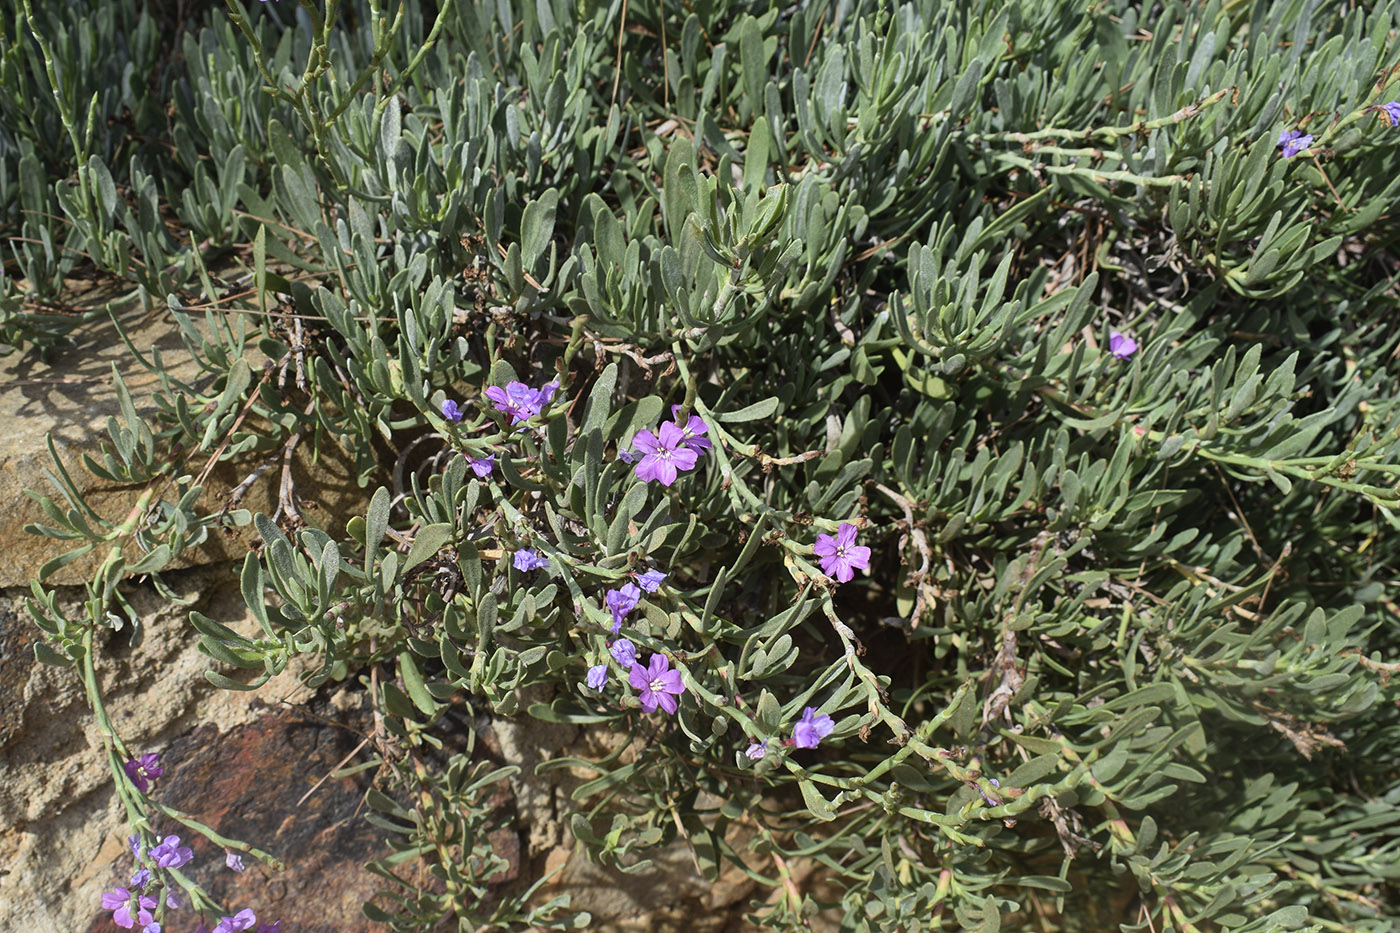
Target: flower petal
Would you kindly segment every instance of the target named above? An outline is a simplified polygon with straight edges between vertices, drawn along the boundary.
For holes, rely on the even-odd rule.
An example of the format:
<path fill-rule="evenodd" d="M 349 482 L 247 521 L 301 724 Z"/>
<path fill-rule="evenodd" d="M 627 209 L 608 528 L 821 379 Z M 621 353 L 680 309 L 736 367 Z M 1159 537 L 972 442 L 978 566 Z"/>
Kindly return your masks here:
<path fill-rule="evenodd" d="M 675 463 L 672 460 L 656 458 L 655 462 L 654 471 L 657 480 L 664 486 L 669 486 L 675 482 L 678 475 Z"/>
<path fill-rule="evenodd" d="M 684 439 L 682 430 L 673 422 L 664 422 L 659 427 L 658 434 L 660 445 L 674 451 L 681 446 Z"/>

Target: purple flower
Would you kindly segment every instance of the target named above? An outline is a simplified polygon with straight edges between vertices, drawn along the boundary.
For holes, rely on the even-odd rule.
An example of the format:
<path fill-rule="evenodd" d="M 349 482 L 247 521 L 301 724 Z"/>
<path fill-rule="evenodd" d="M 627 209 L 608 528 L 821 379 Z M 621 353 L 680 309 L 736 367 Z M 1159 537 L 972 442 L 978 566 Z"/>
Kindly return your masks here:
<path fill-rule="evenodd" d="M 548 559 L 541 556 L 531 549 L 522 549 L 515 552 L 513 558 L 513 565 L 518 571 L 525 572 L 548 566 Z"/>
<path fill-rule="evenodd" d="M 141 852 L 142 848 L 139 835 L 132 835 L 128 837 L 128 843 L 134 857 L 138 859 L 141 857 Z"/>
<path fill-rule="evenodd" d="M 1110 330 L 1109 348 L 1110 354 L 1115 358 L 1121 361 L 1127 361 L 1140 349 L 1138 344 L 1133 338 L 1114 330 Z"/>
<path fill-rule="evenodd" d="M 136 917 L 132 917 L 132 894 L 125 888 L 118 888 L 112 892 L 104 892 L 101 901 L 102 910 L 113 910 L 113 922 L 125 929 L 131 929 L 138 923 L 146 926 L 153 922 L 155 916 L 150 912 L 158 906 L 154 899 L 144 896 L 139 897 L 136 904 Z"/>
<path fill-rule="evenodd" d="M 642 455 L 634 450 L 620 448 L 618 452 L 618 459 L 622 460 L 624 463 L 631 464 L 635 463 Z"/>
<path fill-rule="evenodd" d="M 673 415 L 674 423 L 681 432 L 681 443 L 698 454 L 711 449 L 713 444 L 704 436 L 708 431 L 708 426 L 702 419 L 694 414 L 690 415 L 686 424 L 681 426 L 679 419 L 681 406 L 673 405 L 671 410 Z"/>
<path fill-rule="evenodd" d="M 639 430 L 634 438 L 634 444 L 644 455 L 635 469 L 635 476 L 645 481 L 656 479 L 664 486 L 669 486 L 676 480 L 679 471 L 690 470 L 695 466 L 698 458 L 697 453 L 683 442 L 683 431 L 673 422 L 661 423 L 657 436 L 646 430 Z"/>
<path fill-rule="evenodd" d="M 639 576 L 637 581 L 641 589 L 649 593 L 653 593 L 657 591 L 668 575 L 657 570 L 651 570 Z"/>
<path fill-rule="evenodd" d="M 180 837 L 176 835 L 170 835 L 163 838 L 158 845 L 152 848 L 149 853 L 159 866 L 167 868 L 178 868 L 192 860 L 192 850 L 186 846 L 180 846 Z"/>
<path fill-rule="evenodd" d="M 151 881 L 152 875 L 150 869 L 143 867 L 132 876 L 129 883 L 131 887 L 144 890 Z"/>
<path fill-rule="evenodd" d="M 813 548 L 815 554 L 821 558 L 820 563 L 822 571 L 829 576 L 834 576 L 841 583 L 849 582 L 853 578 L 855 569 L 869 569 L 870 547 L 854 545 L 858 529 L 856 525 L 849 523 L 841 523 L 835 538 L 825 534 L 819 534 Z"/>
<path fill-rule="evenodd" d="M 1290 158 L 1307 149 L 1312 143 L 1315 138 L 1311 135 L 1305 135 L 1299 130 L 1285 130 L 1280 135 L 1278 144 L 1282 149 L 1282 158 Z"/>
<path fill-rule="evenodd" d="M 601 691 L 607 682 L 608 676 L 608 669 L 606 664 L 600 664 L 589 668 L 586 680 L 587 686 L 596 691 Z"/>
<path fill-rule="evenodd" d="M 1400 101 L 1394 101 L 1381 105 L 1377 108 L 1385 115 L 1385 118 L 1390 126 L 1395 126 L 1400 125 Z"/>
<path fill-rule="evenodd" d="M 638 605 L 641 595 L 641 591 L 634 583 L 627 583 L 620 589 L 608 590 L 605 596 L 605 603 L 611 612 L 613 620 L 612 633 L 618 633 L 627 614 Z"/>
<path fill-rule="evenodd" d="M 757 761 L 763 759 L 766 755 L 766 742 L 752 742 L 745 752 L 745 755 L 751 760 Z"/>
<path fill-rule="evenodd" d="M 142 933 L 162 933 L 162 925 L 158 922 L 152 921 L 142 928 Z"/>
<path fill-rule="evenodd" d="M 150 781 L 163 775 L 163 769 L 158 765 L 159 757 L 158 753 L 147 753 L 134 760 L 129 760 L 124 763 L 124 770 L 130 780 L 142 794 L 147 792 Z"/>
<path fill-rule="evenodd" d="M 456 423 L 463 420 L 463 414 L 456 401 L 449 399 L 443 401 L 441 408 L 443 418 L 449 422 Z"/>
<path fill-rule="evenodd" d="M 640 692 L 640 700 L 643 711 L 653 713 L 659 705 L 667 714 L 674 714 L 679 706 L 676 696 L 684 692 L 685 688 L 678 670 L 669 669 L 669 660 L 664 654 L 652 654 L 647 669 L 633 663 L 629 675 L 629 684 Z"/>
<path fill-rule="evenodd" d="M 180 909 L 183 905 L 183 901 L 173 890 L 167 893 L 165 900 L 167 906 L 171 909 Z"/>
<path fill-rule="evenodd" d="M 492 471 L 494 463 L 494 453 L 481 458 L 475 458 L 467 457 L 467 462 L 477 477 L 482 478 L 489 476 Z"/>
<path fill-rule="evenodd" d="M 103 892 L 101 899 L 101 909 L 114 911 L 113 919 L 118 925 L 130 929 L 134 924 L 129 914 L 130 892 L 125 888 L 118 888 L 114 891 Z M 117 919 L 119 914 L 122 919 Z"/>
<path fill-rule="evenodd" d="M 609 649 L 611 655 L 621 668 L 629 668 L 635 664 L 636 656 L 636 649 L 633 643 L 624 637 L 613 642 Z"/>
<path fill-rule="evenodd" d="M 485 389 L 484 395 L 491 400 L 496 409 L 511 415 L 513 424 L 519 423 L 539 414 L 551 399 L 558 386 L 558 382 L 552 382 L 537 390 L 519 382 L 512 381 L 504 388 L 492 386 Z"/>
<path fill-rule="evenodd" d="M 232 917 L 225 917 L 221 919 L 211 933 L 238 933 L 252 927 L 256 922 L 256 917 L 252 909 L 244 909 Z"/>
<path fill-rule="evenodd" d="M 242 858 L 239 854 L 232 852 L 227 852 L 225 861 L 227 867 L 236 872 L 241 873 L 246 869 Z"/>
<path fill-rule="evenodd" d="M 818 714 L 815 707 L 806 707 L 801 720 L 794 726 L 793 741 L 795 746 L 799 748 L 816 748 L 819 744 L 820 740 L 830 734 L 834 728 L 834 723 L 830 716 L 823 714 Z"/>

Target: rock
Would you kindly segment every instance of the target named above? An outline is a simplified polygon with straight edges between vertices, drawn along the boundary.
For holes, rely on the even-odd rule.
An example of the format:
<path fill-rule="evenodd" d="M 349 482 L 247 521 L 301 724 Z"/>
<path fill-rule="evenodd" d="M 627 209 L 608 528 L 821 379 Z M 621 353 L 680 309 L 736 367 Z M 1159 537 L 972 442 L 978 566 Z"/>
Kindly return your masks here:
<path fill-rule="evenodd" d="M 324 719 L 354 721 L 355 711 L 337 712 L 301 685 L 295 669 L 284 672 L 256 693 L 220 691 L 202 677 L 211 660 L 199 653 L 187 619 L 192 607 L 248 633 L 257 624 L 245 616 L 234 570 L 228 565 L 167 573 L 167 583 L 190 605 L 172 605 L 144 586 L 127 593 L 143 620 L 139 632 L 103 632 L 95 658 L 112 722 L 134 752 L 160 751 L 165 772 L 153 793 L 165 803 L 191 811 L 228 835 L 254 842 L 288 859 L 288 871 L 267 884 L 267 894 L 313 890 L 346 906 L 318 914 L 322 930 L 363 930 L 360 905 L 373 883 L 357 865 L 382 848 L 363 822 L 346 818 L 361 802 L 363 777 L 331 780 L 301 807 L 294 805 L 311 781 L 331 770 L 358 740 L 348 731 L 304 713 L 266 707 L 267 699 L 286 700 L 294 711 L 322 702 Z M 22 593 L 0 590 L 0 867 L 0 930 L 67 933 L 91 927 L 103 891 L 125 882 L 133 859 L 126 847 L 126 819 L 113 788 L 102 740 L 74 671 L 34 663 L 31 646 L 37 631 L 22 604 Z M 241 879 L 223 867 L 223 853 L 208 853 L 201 842 L 200 855 L 214 873 Z M 74 612 L 83 592 L 66 589 L 61 602 Z M 230 787 L 244 787 L 249 800 L 230 797 Z M 238 821 L 252 821 L 247 836 Z M 97 929 L 113 929 L 109 917 Z M 263 893 L 251 880 L 247 891 Z"/>
<path fill-rule="evenodd" d="M 250 856 L 244 856 L 245 871 L 237 874 L 225 865 L 225 851 L 171 822 L 157 830 L 176 833 L 194 850 L 194 860 L 182 870 L 232 913 L 249 907 L 266 924 L 281 919 L 286 930 L 301 933 L 368 933 L 373 927 L 359 910 L 381 884 L 362 865 L 384 855 L 385 833 L 356 816 L 372 771 L 352 777 L 327 778 L 348 756 L 354 761 L 360 738 L 346 727 L 299 709 L 272 711 L 256 720 L 224 732 L 208 723 L 177 739 L 165 750 L 166 773 L 159 782 L 158 799 L 229 836 L 251 842 L 282 860 L 287 870 L 275 871 Z M 111 883 L 121 883 L 131 870 L 130 852 L 122 851 L 117 859 Z M 104 912 L 90 924 L 91 933 L 105 933 L 112 925 Z M 185 926 L 193 927 L 192 913 L 184 912 Z M 368 726 L 368 716 L 356 725 Z"/>

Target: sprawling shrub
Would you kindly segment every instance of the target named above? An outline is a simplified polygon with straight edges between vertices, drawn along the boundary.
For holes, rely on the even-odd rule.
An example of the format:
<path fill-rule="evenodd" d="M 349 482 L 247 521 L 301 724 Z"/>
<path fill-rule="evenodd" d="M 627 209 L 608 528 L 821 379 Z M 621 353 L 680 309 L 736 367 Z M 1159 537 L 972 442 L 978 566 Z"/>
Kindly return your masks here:
<path fill-rule="evenodd" d="M 626 737 L 609 756 L 548 761 L 592 775 L 575 793 L 572 829 L 591 857 L 628 870 L 679 838 L 711 877 L 728 860 L 773 892 L 752 902 L 752 923 L 788 929 L 821 912 L 850 930 L 1389 930 L 1399 921 L 1394 602 L 1400 427 L 1394 201 L 1400 186 L 1397 3 L 998 0 L 776 4 L 752 2 L 242 2 L 183 21 L 138 1 L 7 3 L 0 71 L 0 215 L 10 239 L 0 325 L 8 344 L 52 350 L 82 314 L 62 312 L 65 275 L 84 267 L 127 283 L 180 327 L 201 374 L 186 382 L 165 374 L 147 419 L 125 395 L 103 462 L 58 463 L 43 532 L 74 544 L 33 585 L 39 660 L 72 666 L 109 733 L 112 771 L 147 863 L 162 802 L 141 755 L 104 718 L 93 633 L 130 615 L 123 588 L 229 525 L 254 523 L 260 543 L 240 568 L 255 634 L 191 613 L 216 685 L 250 690 L 295 662 L 311 683 L 366 688 L 387 730 L 369 806 L 397 835 L 368 915 L 403 930 L 569 926 L 587 918 L 528 889 L 495 889 L 486 791 L 508 776 L 463 753 L 430 758 L 449 710 L 532 717 Z M 308 511 L 284 465 L 298 446 L 348 459 L 366 493 L 360 516 Z M 275 515 L 254 515 L 205 489 L 213 463 L 237 458 L 280 492 Z M 86 615 L 66 617 L 45 578 L 59 563 L 98 550 Z M 89 511 L 69 474 L 79 468 L 144 490 L 129 516 Z M 433 866 L 429 890 L 395 867 L 414 858 Z M 184 885 L 158 864 L 151 891 Z"/>

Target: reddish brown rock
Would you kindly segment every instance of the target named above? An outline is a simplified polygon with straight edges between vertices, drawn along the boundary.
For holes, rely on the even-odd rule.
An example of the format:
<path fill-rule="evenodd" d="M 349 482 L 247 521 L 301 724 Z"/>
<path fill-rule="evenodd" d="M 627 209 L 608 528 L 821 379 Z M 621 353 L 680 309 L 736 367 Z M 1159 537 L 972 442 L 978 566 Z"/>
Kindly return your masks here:
<path fill-rule="evenodd" d="M 244 859 L 247 870 L 240 874 L 226 867 L 224 851 L 172 823 L 159 829 L 177 833 L 194 849 L 195 860 L 182 869 L 232 913 L 250 907 L 262 922 L 283 921 L 284 930 L 305 933 L 366 933 L 375 927 L 361 914 L 360 905 L 374 893 L 380 882 L 362 866 L 385 853 L 384 833 L 357 816 L 371 771 L 352 777 L 328 778 L 303 802 L 302 797 L 356 749 L 361 739 L 350 730 L 296 710 L 275 712 L 223 734 L 208 724 L 171 744 L 162 758 L 166 771 L 154 796 L 230 837 L 246 840 L 282 859 L 287 869 L 277 873 L 248 855 Z M 97 917 L 89 929 L 94 933 L 113 929 L 106 914 Z"/>

